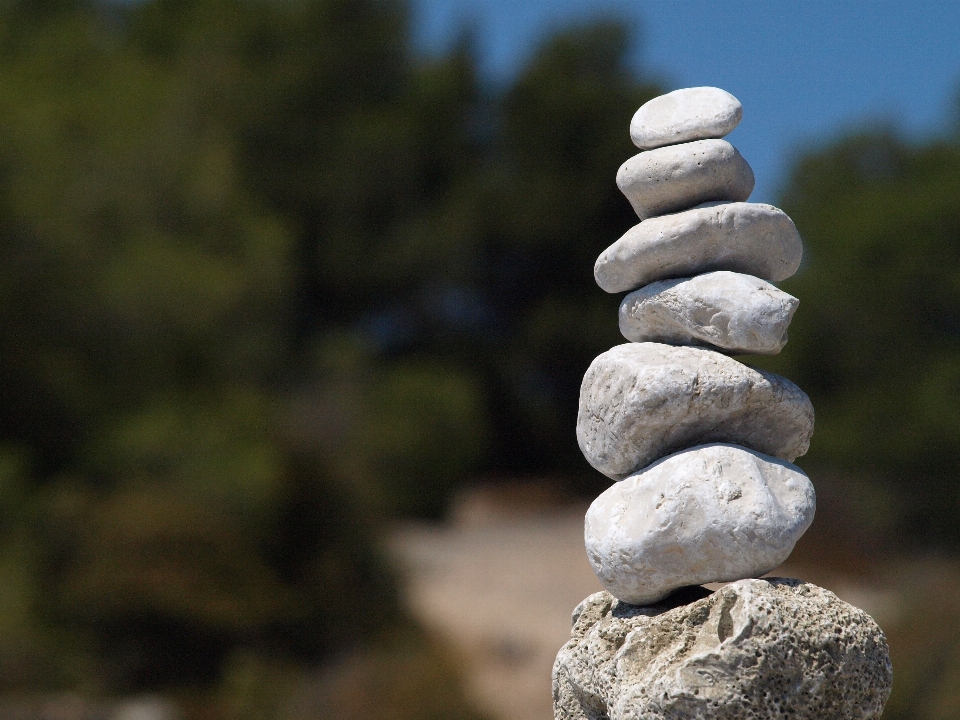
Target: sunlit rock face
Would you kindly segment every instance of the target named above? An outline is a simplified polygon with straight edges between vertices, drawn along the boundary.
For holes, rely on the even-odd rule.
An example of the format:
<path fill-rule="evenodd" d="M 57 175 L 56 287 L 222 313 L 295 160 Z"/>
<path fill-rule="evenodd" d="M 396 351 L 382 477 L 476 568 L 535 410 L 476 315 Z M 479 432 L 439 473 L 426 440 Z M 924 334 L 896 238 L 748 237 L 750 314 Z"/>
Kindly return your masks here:
<path fill-rule="evenodd" d="M 619 323 L 622 336 L 633 342 L 657 342 L 670 344 L 711 346 L 729 353 L 760 354 L 777 354 L 786 343 L 788 327 L 800 301 L 763 280 L 749 275 L 725 271 L 717 271 L 686 278 L 655 282 L 627 295 L 620 305 Z"/>
<path fill-rule="evenodd" d="M 814 421 L 813 408 L 806 394 L 785 378 L 749 367 L 721 353 L 697 347 L 677 347 L 656 343 L 627 343 L 613 348 L 594 359 L 581 384 L 577 437 L 582 453 L 594 468 L 618 481 L 665 455 L 690 446 L 712 442 L 730 442 L 792 462 L 808 449 Z"/>
<path fill-rule="evenodd" d="M 739 580 L 712 594 L 701 588 L 690 588 L 656 605 L 633 606 L 602 592 L 586 598 L 574 612 L 572 637 L 558 655 L 552 672 L 556 717 L 566 720 L 670 720 L 702 718 L 713 720 L 770 720 L 785 718 L 864 720 L 879 718 L 892 686 L 892 671 L 884 633 L 868 615 L 819 587 L 795 579 Z"/>
<path fill-rule="evenodd" d="M 736 128 L 742 117 L 742 105 L 733 95 L 718 88 L 708 87 L 697 87 L 676 90 L 648 101 L 633 116 L 630 126 L 630 135 L 634 144 L 643 151 L 663 146 L 710 138 L 722 138 Z"/>
<path fill-rule="evenodd" d="M 606 589 L 621 600 L 638 605 L 651 604 L 685 586 L 758 577 L 775 569 L 787 558 L 814 518 L 815 494 L 809 478 L 795 465 L 733 445 L 713 444 L 682 450 L 611 486 L 592 503 L 585 517 L 585 544 L 589 561 Z"/>
<path fill-rule="evenodd" d="M 755 179 L 749 164 L 735 148 L 724 140 L 710 139 L 663 147 L 639 153 L 622 164 L 617 174 L 616 183 L 641 220 L 659 215 L 689 208 L 708 201 L 746 201 L 753 191 Z"/>
<path fill-rule="evenodd" d="M 604 290 L 611 293 L 630 291 L 657 280 L 679 278 L 716 270 L 725 270 L 748 274 L 772 282 L 782 281 L 796 273 L 802 258 L 802 242 L 794 224 L 785 213 L 769 204 L 736 202 L 732 203 L 715 203 L 649 219 L 637 224 L 600 254 L 593 270 L 596 282 Z"/>

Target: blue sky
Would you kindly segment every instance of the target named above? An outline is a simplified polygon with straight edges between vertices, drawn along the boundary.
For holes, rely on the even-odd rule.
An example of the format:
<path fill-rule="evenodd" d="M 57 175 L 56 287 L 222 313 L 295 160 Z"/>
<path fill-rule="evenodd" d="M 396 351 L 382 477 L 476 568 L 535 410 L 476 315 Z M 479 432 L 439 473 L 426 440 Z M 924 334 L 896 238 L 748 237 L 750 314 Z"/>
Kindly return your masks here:
<path fill-rule="evenodd" d="M 794 154 L 848 129 L 873 123 L 894 124 L 911 137 L 920 138 L 945 131 L 951 118 L 959 115 L 954 106 L 960 84 L 960 1 L 800 0 L 654 0 L 414 0 L 415 39 L 425 52 L 442 52 L 465 24 L 475 28 L 484 74 L 492 81 L 508 80 L 550 30 L 601 15 L 623 18 L 637 30 L 638 42 L 631 59 L 636 68 L 662 80 L 669 89 L 710 84 L 733 92 L 744 105 L 744 120 L 729 138 L 752 165 L 758 180 L 753 200 L 772 201 Z M 630 118 L 624 117 L 625 134 Z"/>

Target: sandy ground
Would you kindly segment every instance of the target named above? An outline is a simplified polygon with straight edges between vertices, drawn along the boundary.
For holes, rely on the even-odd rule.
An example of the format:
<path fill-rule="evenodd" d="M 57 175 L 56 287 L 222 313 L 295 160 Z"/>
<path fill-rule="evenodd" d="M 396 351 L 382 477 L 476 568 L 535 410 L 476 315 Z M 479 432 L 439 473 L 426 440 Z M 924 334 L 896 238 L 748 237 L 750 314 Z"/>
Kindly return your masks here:
<path fill-rule="evenodd" d="M 584 508 L 571 508 L 561 512 L 477 526 L 428 527 L 407 525 L 395 534 L 392 545 L 406 571 L 408 603 L 421 621 L 451 642 L 462 655 L 469 692 L 477 706 L 504 720 L 552 720 L 551 669 L 556 653 L 569 637 L 571 612 L 584 597 L 603 588 L 589 566 L 583 549 L 582 528 Z"/>
<path fill-rule="evenodd" d="M 585 504 L 568 505 L 532 512 L 468 497 L 452 522 L 445 525 L 406 525 L 392 535 L 391 548 L 405 575 L 409 606 L 424 624 L 447 639 L 461 655 L 469 692 L 477 705 L 498 720 L 552 720 L 551 668 L 558 649 L 569 639 L 571 611 L 585 596 L 602 589 L 585 556 L 582 533 Z M 870 612 L 879 622 L 895 614 L 897 598 L 888 592 L 818 579 L 816 569 L 795 572 L 788 565 L 770 574 L 803 578 L 833 590 L 842 598 Z"/>

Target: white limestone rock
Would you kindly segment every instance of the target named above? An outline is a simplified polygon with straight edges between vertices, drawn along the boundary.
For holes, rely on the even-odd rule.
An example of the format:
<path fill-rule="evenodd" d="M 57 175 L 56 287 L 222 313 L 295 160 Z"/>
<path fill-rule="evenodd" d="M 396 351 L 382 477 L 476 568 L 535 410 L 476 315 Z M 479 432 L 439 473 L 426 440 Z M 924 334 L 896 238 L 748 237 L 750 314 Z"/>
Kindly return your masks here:
<path fill-rule="evenodd" d="M 590 465 L 614 480 L 620 480 L 663 456 L 690 446 L 714 442 L 735 443 L 791 462 L 808 450 L 814 419 L 813 408 L 806 394 L 785 378 L 749 367 L 715 351 L 693 347 L 677 347 L 656 343 L 630 343 L 617 346 L 598 356 L 588 368 L 581 386 L 576 439 Z"/>
<path fill-rule="evenodd" d="M 634 342 L 658 342 L 670 344 L 708 345 L 733 353 L 777 354 L 787 342 L 787 331 L 799 300 L 757 277 L 726 271 L 717 271 L 686 278 L 654 282 L 626 296 L 619 308 L 619 326 L 624 338 Z"/>
<path fill-rule="evenodd" d="M 779 209 L 767 204 L 737 202 L 698 208 L 645 220 L 632 228 L 600 255 L 594 267 L 595 282 L 606 292 L 613 293 L 628 291 L 658 280 L 688 276 L 715 270 L 727 270 L 753 275 L 772 282 L 780 282 L 796 273 L 802 257 L 802 243 L 793 221 Z"/>
<path fill-rule="evenodd" d="M 630 126 L 630 135 L 635 145 L 642 150 L 652 149 L 667 145 L 703 139 L 722 138 L 733 130 L 742 119 L 742 105 L 733 95 L 716 87 L 695 87 L 677 90 L 657 97 L 644 104 L 633 116 Z"/>
<path fill-rule="evenodd" d="M 587 597 L 574 612 L 572 638 L 558 653 L 553 672 L 555 720 L 672 720 L 703 718 L 714 720 L 779 720 L 783 718 L 837 720 L 873 720 L 879 717 L 891 690 L 892 670 L 885 636 L 870 616 L 821 588 L 799 580 L 771 579 L 738 581 L 711 594 L 703 588 L 687 588 L 655 606 L 637 607 L 618 601 L 604 591 Z"/>
<path fill-rule="evenodd" d="M 654 604 L 680 587 L 715 582 L 727 582 L 764 575 L 783 563 L 814 518 L 815 491 L 808 477 L 793 464 L 731 444 L 710 444 L 686 449 L 660 460 L 605 490 L 591 505 L 585 517 L 585 545 L 591 565 L 607 591 L 622 601 L 638 605 Z"/>
<path fill-rule="evenodd" d="M 630 202 L 640 220 L 689 208 L 708 201 L 746 201 L 754 187 L 754 175 L 749 165 L 736 149 L 725 140 L 711 139 L 668 146 L 639 153 L 622 164 L 617 173 L 617 185 Z"/>

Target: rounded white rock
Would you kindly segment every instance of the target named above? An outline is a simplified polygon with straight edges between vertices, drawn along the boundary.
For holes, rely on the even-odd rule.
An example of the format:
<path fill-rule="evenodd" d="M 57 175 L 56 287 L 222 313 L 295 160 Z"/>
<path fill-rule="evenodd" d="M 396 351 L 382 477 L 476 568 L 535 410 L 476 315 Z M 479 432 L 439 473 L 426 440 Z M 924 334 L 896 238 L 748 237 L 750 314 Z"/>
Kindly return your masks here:
<path fill-rule="evenodd" d="M 630 126 L 630 136 L 636 146 L 644 150 L 652 149 L 667 145 L 703 139 L 721 138 L 731 132 L 742 119 L 742 106 L 739 100 L 724 90 L 713 87 L 695 87 L 677 90 L 657 97 L 644 104 L 633 116 Z"/>
<path fill-rule="evenodd" d="M 757 276 L 768 281 L 778 282 L 792 276 L 799 266 L 802 256 L 802 242 L 793 222 L 784 212 L 769 204 L 736 202 L 698 208 L 645 220 L 632 228 L 600 255 L 594 267 L 595 280 L 603 290 L 612 293 L 628 291 L 658 280 L 688 276 L 715 270 L 728 270 Z"/>
<path fill-rule="evenodd" d="M 726 271 L 717 271 L 691 277 L 655 282 L 627 295 L 619 307 L 619 326 L 624 338 L 634 342 L 658 342 L 670 344 L 709 345 L 731 353 L 777 354 L 787 341 L 787 331 L 799 300 L 755 276 Z"/>
<path fill-rule="evenodd" d="M 734 147 L 723 139 L 702 140 L 664 147 L 639 153 L 622 164 L 617 173 L 617 184 L 641 220 L 689 208 L 708 201 L 746 201 L 753 189 L 755 181 L 752 170 L 747 162 Z"/>
<path fill-rule="evenodd" d="M 581 385 L 577 423 L 577 441 L 589 464 L 615 481 L 622 479 L 666 455 L 690 446 L 713 442 L 731 442 L 790 461 L 807 452 L 814 422 L 813 408 L 807 395 L 791 381 L 769 372 L 754 369 L 716 351 L 694 347 L 677 347 L 656 343 L 628 343 L 614 347 L 597 357 L 588 368 Z"/>
<path fill-rule="evenodd" d="M 726 582 L 761 576 L 783 563 L 814 518 L 815 494 L 811 481 L 798 467 L 784 461 L 731 444 L 712 444 L 686 449 L 665 458 L 615 484 L 595 499 L 585 517 L 585 544 L 590 564 L 608 592 L 627 603 L 644 606 L 658 601 L 680 587 L 715 582 Z"/>

